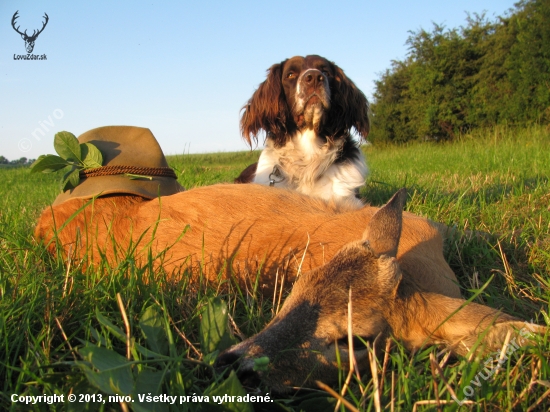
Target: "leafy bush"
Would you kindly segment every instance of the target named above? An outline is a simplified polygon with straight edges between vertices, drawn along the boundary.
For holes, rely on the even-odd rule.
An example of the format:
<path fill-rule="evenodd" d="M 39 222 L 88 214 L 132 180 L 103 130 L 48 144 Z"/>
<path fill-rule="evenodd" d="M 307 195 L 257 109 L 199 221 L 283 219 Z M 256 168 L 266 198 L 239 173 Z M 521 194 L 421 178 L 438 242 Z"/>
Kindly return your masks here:
<path fill-rule="evenodd" d="M 546 0 L 529 0 L 520 2 L 510 14 L 490 22 L 484 15 L 469 15 L 465 27 L 449 29 L 436 24 L 431 32 L 422 29 L 411 33 L 407 41 L 409 52 L 405 60 L 392 62 L 392 67 L 385 72 L 377 82 L 372 107 L 373 115 L 373 130 L 369 139 L 374 142 L 386 141 L 401 142 L 418 139 L 439 141 L 451 139 L 472 129 L 490 127 L 500 124 L 511 125 L 526 125 L 534 123 L 548 123 L 550 119 L 550 23 L 550 3 Z"/>

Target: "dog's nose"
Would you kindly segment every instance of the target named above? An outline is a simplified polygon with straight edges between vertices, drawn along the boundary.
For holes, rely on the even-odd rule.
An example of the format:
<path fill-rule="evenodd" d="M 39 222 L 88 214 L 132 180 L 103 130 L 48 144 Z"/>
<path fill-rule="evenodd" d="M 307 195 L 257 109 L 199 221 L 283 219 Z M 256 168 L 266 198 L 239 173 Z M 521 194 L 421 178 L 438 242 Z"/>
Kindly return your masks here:
<path fill-rule="evenodd" d="M 314 88 L 319 84 L 324 82 L 325 78 L 325 76 L 319 70 L 315 69 L 310 69 L 303 73 L 303 80 L 305 83 L 307 85 Z"/>

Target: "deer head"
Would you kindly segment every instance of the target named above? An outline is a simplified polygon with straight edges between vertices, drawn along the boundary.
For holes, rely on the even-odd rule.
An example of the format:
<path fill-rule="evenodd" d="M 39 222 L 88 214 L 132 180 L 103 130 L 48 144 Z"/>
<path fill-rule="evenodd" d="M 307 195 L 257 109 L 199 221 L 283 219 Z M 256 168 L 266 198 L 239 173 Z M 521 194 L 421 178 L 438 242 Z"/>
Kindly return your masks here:
<path fill-rule="evenodd" d="M 456 353 L 465 354 L 478 340 L 479 335 L 486 330 L 483 341 L 489 346 L 500 348 L 508 331 L 517 332 L 524 323 L 488 307 L 433 293 L 424 292 L 408 280 L 395 258 L 399 244 L 402 221 L 402 209 L 407 193 L 402 189 L 382 208 L 373 216 L 367 226 L 362 239 L 346 245 L 326 264 L 299 277 L 281 310 L 263 331 L 220 354 L 217 361 L 218 368 L 232 364 L 239 376 L 245 383 L 254 384 L 260 379 L 277 392 L 283 392 L 294 386 L 306 386 L 317 380 L 332 382 L 338 378 L 337 351 L 342 365 L 349 364 L 348 323 L 351 319 L 354 355 L 359 369 L 368 369 L 368 351 L 364 342 L 381 342 L 391 334 L 402 341 L 411 350 L 427 344 L 445 345 Z M 269 357 L 267 371 L 254 372 L 254 360 L 261 357 Z M 352 311 L 348 313 L 350 295 Z"/>
<path fill-rule="evenodd" d="M 19 26 L 15 27 L 16 21 L 18 17 L 18 11 L 16 11 L 12 18 L 12 26 L 17 33 L 19 33 L 25 42 L 25 46 L 28 53 L 32 53 L 36 39 L 41 32 L 43 31 L 47 24 L 49 19 L 48 15 L 45 12 L 45 20 L 41 29 L 37 31 L 33 29 L 33 34 L 30 36 L 27 35 L 27 30 L 24 32 L 19 31 Z"/>

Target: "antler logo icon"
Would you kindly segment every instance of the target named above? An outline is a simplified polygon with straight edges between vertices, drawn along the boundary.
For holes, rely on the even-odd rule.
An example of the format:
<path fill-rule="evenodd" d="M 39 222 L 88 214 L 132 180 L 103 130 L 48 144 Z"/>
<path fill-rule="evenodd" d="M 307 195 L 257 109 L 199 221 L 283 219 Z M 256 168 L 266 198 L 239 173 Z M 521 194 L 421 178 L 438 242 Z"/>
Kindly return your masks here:
<path fill-rule="evenodd" d="M 28 54 L 33 52 L 34 46 L 36 40 L 39 34 L 43 31 L 47 24 L 49 19 L 48 14 L 44 13 L 45 22 L 43 22 L 43 26 L 39 31 L 34 30 L 32 35 L 28 37 L 26 29 L 25 32 L 18 31 L 20 26 L 15 27 L 16 21 L 18 17 L 18 11 L 16 11 L 12 18 L 12 26 L 17 33 L 19 33 L 25 42 L 25 46 Z"/>

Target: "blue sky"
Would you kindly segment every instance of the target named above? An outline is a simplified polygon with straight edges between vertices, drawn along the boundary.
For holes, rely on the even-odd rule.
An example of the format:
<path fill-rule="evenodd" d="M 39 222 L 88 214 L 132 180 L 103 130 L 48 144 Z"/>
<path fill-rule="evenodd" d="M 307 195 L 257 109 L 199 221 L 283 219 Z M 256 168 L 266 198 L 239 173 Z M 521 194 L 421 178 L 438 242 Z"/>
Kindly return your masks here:
<path fill-rule="evenodd" d="M 319 54 L 337 63 L 370 99 L 374 90 L 374 82 L 390 65 L 391 60 L 404 58 L 408 50 L 405 44 L 410 30 L 431 29 L 433 22 L 450 27 L 465 25 L 466 12 L 486 12 L 489 17 L 502 15 L 513 6 L 514 0 L 464 0 L 459 2 L 386 0 L 382 1 L 192 1 L 173 2 L 131 1 L 22 1 L 0 0 L 0 154 L 10 159 L 35 158 L 44 153 L 53 153 L 53 136 L 57 131 L 66 130 L 78 135 L 92 128 L 108 125 L 133 125 L 151 128 L 166 154 L 244 150 L 248 148 L 239 135 L 239 110 L 265 78 L 266 70 L 273 64 L 295 55 Z M 19 10 L 18 26 L 30 34 L 42 26 L 44 11 L 49 17 L 48 25 L 36 40 L 33 54 L 48 56 L 46 61 L 15 60 L 13 55 L 26 55 L 24 42 L 11 26 L 11 17 Z"/>

